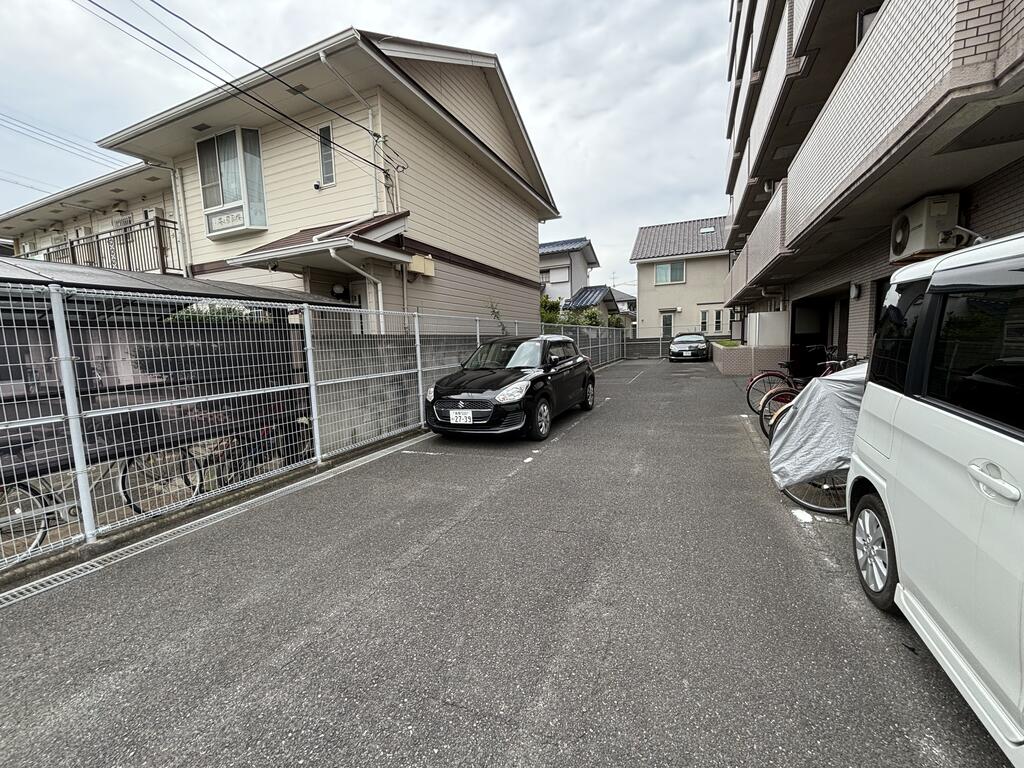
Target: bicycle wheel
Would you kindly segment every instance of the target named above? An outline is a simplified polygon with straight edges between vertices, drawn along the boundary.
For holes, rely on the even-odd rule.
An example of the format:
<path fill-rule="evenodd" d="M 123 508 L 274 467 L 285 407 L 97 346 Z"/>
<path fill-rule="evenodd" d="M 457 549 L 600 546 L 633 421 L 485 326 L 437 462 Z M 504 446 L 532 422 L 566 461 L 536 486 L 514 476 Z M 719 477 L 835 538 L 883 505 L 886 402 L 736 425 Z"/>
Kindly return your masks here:
<path fill-rule="evenodd" d="M 790 380 L 779 372 L 770 371 L 759 374 L 751 379 L 747 386 L 746 395 L 748 406 L 752 412 L 758 413 L 760 402 L 768 392 L 781 386 L 790 386 Z"/>
<path fill-rule="evenodd" d="M 774 390 L 765 396 L 760 405 L 759 417 L 759 421 L 762 432 L 767 439 L 770 435 L 770 429 L 771 419 L 782 406 L 793 401 L 799 394 L 797 390 L 787 387 L 779 387 Z"/>
<path fill-rule="evenodd" d="M 202 491 L 203 465 L 183 448 L 175 448 L 133 456 L 125 461 L 118 479 L 118 488 L 126 504 L 137 514 L 150 514 L 174 506 L 178 506 L 188 502 Z"/>
<path fill-rule="evenodd" d="M 846 472 L 833 472 L 824 474 L 810 481 L 785 488 L 782 491 L 787 497 L 804 508 L 824 514 L 837 515 L 845 513 L 846 509 Z"/>
<path fill-rule="evenodd" d="M 51 515 L 46 512 L 46 497 L 27 483 L 17 483 L 0 488 L 0 554 L 4 557 L 13 556 L 20 559 L 30 554 L 44 543 L 51 523 Z"/>

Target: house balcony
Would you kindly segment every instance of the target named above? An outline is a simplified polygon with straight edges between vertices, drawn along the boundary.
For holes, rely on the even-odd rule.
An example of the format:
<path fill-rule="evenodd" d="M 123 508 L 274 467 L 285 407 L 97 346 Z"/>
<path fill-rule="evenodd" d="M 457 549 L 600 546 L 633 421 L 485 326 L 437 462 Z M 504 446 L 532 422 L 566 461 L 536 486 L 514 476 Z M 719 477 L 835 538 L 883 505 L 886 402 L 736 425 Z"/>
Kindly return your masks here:
<path fill-rule="evenodd" d="M 877 232 L 887 229 L 895 213 L 926 195 L 960 191 L 1024 155 L 1024 79 L 1019 66 L 1024 57 L 1019 34 L 1006 16 L 984 17 L 956 0 L 931 0 L 927 2 L 884 4 L 789 167 L 787 247 L 800 251 L 801 269 L 811 269 Z M 832 1 L 802 0 L 797 4 L 807 6 L 807 20 L 797 22 L 797 35 L 807 39 L 832 9 Z"/>
<path fill-rule="evenodd" d="M 771 267 L 786 256 L 787 181 L 779 183 L 726 278 L 725 302 L 730 306 L 756 300 L 761 294 L 761 289 L 774 281 L 767 276 Z"/>
<path fill-rule="evenodd" d="M 181 274 L 183 270 L 177 246 L 177 222 L 168 219 L 156 218 L 70 240 L 64 243 L 29 252 L 19 253 L 16 257 L 60 263 L 141 272 L 153 272 Z"/>

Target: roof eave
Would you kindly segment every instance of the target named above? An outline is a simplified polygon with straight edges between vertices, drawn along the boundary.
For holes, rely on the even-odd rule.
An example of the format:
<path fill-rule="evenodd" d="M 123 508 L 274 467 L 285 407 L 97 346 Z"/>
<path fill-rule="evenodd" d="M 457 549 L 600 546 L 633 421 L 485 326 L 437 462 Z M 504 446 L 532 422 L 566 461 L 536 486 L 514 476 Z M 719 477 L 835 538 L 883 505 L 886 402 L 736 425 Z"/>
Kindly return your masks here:
<path fill-rule="evenodd" d="M 113 149 L 146 133 L 227 98 L 233 98 L 226 85 L 210 90 L 196 97 L 105 137 L 95 143 L 106 149 Z M 304 65 L 318 59 L 321 51 L 330 54 L 355 44 L 359 39 L 359 32 L 352 27 L 268 65 L 265 69 L 279 76 L 296 67 Z M 248 90 L 272 81 L 271 77 L 261 70 L 257 69 L 231 82 L 240 89 Z"/>
<path fill-rule="evenodd" d="M 631 257 L 629 263 L 634 264 L 653 263 L 676 259 L 699 258 L 722 256 L 728 256 L 731 251 L 724 249 L 723 250 L 696 252 L 688 252 L 662 255 L 654 257 L 647 257 L 639 258 Z"/>

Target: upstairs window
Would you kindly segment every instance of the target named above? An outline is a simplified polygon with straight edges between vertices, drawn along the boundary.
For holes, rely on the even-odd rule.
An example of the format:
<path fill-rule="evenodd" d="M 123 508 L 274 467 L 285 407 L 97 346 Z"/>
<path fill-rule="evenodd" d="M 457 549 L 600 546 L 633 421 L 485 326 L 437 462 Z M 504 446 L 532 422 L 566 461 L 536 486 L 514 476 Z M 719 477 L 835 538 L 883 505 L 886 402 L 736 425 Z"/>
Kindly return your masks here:
<path fill-rule="evenodd" d="M 265 229 L 267 224 L 259 130 L 236 128 L 197 142 L 196 146 L 205 222 L 208 237 L 213 239 L 234 234 Z"/>
<path fill-rule="evenodd" d="M 332 186 L 335 182 L 334 156 L 332 138 L 332 126 L 328 124 L 320 127 L 318 131 L 320 139 L 319 143 L 320 163 L 320 174 L 322 186 Z"/>
<path fill-rule="evenodd" d="M 676 261 L 656 265 L 655 280 L 655 284 L 661 284 L 680 283 L 685 282 L 685 261 Z"/>

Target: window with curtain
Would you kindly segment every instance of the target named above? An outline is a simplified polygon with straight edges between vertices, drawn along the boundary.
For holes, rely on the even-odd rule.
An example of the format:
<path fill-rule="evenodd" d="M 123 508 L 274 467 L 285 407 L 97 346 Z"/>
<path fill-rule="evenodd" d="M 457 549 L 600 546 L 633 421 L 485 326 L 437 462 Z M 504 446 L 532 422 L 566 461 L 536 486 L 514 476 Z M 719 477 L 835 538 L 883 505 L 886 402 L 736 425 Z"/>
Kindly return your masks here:
<path fill-rule="evenodd" d="M 267 224 L 259 130 L 236 128 L 197 142 L 197 160 L 208 236 L 238 232 L 253 228 L 265 228 Z"/>
<path fill-rule="evenodd" d="M 685 261 L 677 261 L 656 265 L 655 284 L 677 283 L 685 281 Z"/>
<path fill-rule="evenodd" d="M 708 332 L 708 310 L 700 310 L 700 328 L 701 332 Z"/>

